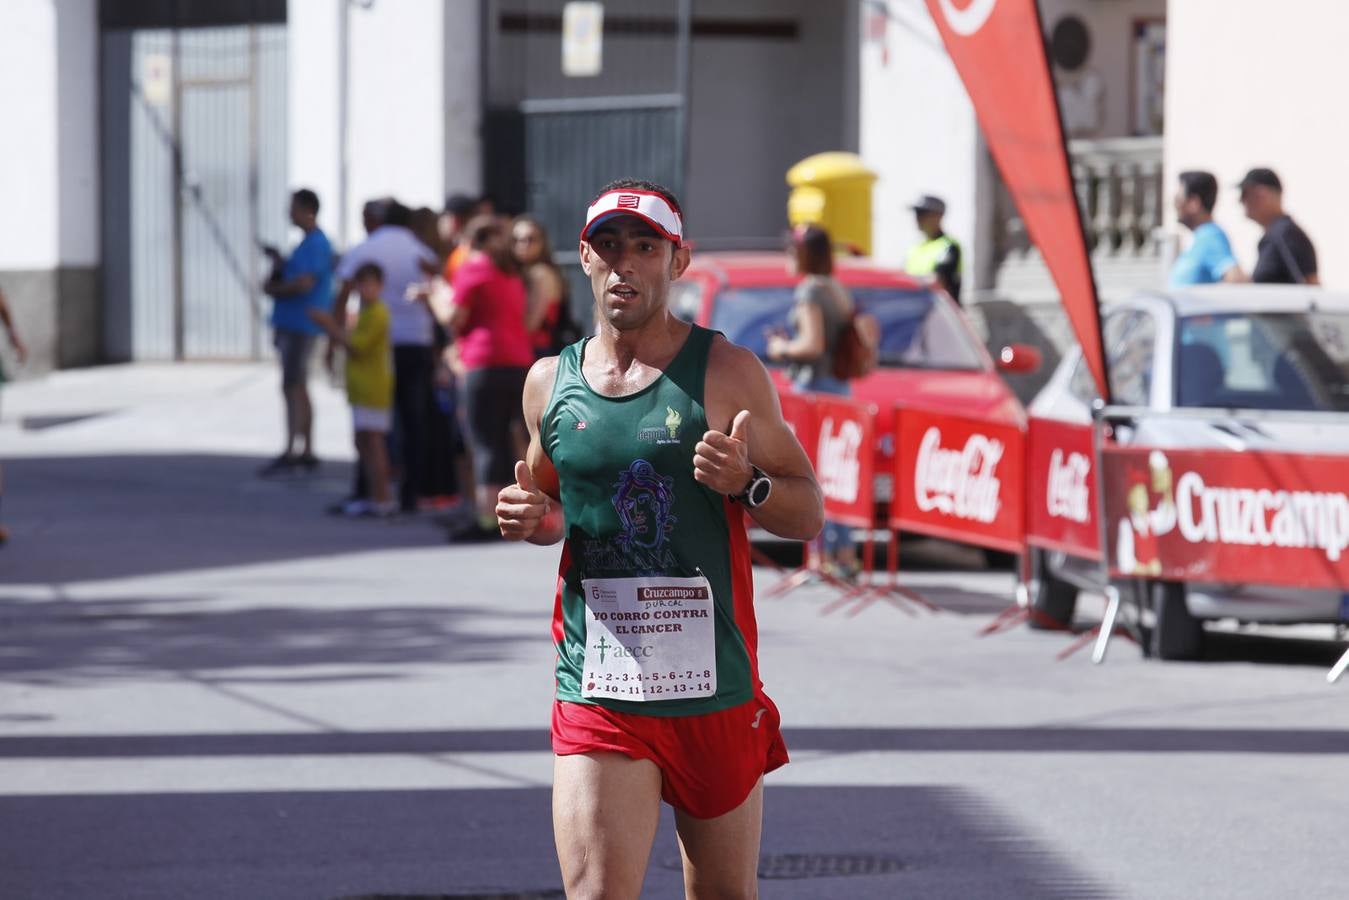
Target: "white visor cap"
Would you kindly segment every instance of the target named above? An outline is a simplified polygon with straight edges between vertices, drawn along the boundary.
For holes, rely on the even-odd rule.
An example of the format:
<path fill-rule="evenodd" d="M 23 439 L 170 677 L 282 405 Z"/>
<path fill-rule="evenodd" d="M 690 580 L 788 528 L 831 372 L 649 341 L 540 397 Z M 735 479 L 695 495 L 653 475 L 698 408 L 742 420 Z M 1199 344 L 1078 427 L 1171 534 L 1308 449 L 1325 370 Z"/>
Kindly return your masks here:
<path fill-rule="evenodd" d="M 599 197 L 587 210 L 586 222 L 581 234 L 581 240 L 588 241 L 595 228 L 605 221 L 619 216 L 630 215 L 642 220 L 652 227 L 660 236 L 681 246 L 683 241 L 682 218 L 665 198 L 657 192 L 632 189 L 620 189 L 607 192 Z"/>

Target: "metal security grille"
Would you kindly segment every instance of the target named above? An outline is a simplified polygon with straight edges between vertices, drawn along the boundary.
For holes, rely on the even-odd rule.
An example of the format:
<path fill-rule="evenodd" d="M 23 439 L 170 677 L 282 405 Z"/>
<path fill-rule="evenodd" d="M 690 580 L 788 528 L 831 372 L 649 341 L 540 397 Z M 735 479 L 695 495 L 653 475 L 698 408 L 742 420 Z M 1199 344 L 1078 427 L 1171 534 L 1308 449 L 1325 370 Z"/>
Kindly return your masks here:
<path fill-rule="evenodd" d="M 605 105 L 596 101 L 528 101 L 523 105 L 526 158 L 526 204 L 568 250 L 574 234 L 579 234 L 586 206 L 598 188 L 617 173 L 636 174 L 680 189 L 677 123 L 679 98 L 621 98 L 621 104 Z"/>
<path fill-rule="evenodd" d="M 110 356 L 142 360 L 259 358 L 266 349 L 266 301 L 258 286 L 265 274 L 257 243 L 283 244 L 287 235 L 286 135 L 287 41 L 285 25 L 242 26 L 105 32 L 104 36 L 105 180 L 109 192 L 105 221 Z"/>

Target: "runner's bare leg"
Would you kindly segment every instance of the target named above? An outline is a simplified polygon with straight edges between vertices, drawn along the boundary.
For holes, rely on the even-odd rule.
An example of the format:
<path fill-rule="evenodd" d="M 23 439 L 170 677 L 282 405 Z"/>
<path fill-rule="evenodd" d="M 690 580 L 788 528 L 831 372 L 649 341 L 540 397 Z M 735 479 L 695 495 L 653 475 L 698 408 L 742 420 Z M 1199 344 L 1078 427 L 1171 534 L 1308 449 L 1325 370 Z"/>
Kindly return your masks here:
<path fill-rule="evenodd" d="M 763 782 L 761 778 L 745 801 L 733 811 L 713 819 L 699 819 L 676 809 L 676 824 L 683 861 L 686 895 L 687 900 L 754 900 L 757 896 L 757 879 L 763 812 Z"/>
<path fill-rule="evenodd" d="M 650 760 L 635 760 L 621 754 L 602 752 L 555 757 L 553 800 L 553 820 L 556 845 L 568 900 L 638 900 L 659 821 L 662 775 Z"/>

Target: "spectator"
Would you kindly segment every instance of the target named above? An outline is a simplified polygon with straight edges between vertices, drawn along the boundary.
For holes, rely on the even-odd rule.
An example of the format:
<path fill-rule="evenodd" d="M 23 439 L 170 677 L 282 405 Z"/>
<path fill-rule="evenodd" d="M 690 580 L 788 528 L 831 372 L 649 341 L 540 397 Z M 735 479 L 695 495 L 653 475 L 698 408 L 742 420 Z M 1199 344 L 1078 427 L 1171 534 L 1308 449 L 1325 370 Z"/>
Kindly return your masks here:
<path fill-rule="evenodd" d="M 944 201 L 935 196 L 923 195 L 911 208 L 915 213 L 917 226 L 925 238 L 909 250 L 904 268 L 908 274 L 934 280 L 941 285 L 951 297 L 959 303 L 963 265 L 961 246 L 954 239 L 944 233 L 942 225 L 946 207 Z"/>
<path fill-rule="evenodd" d="M 265 248 L 273 263 L 273 271 L 263 290 L 274 299 L 271 321 L 282 372 L 282 388 L 286 412 L 286 441 L 282 454 L 259 470 L 261 476 L 271 476 L 299 469 L 311 471 L 319 464 L 312 448 L 312 407 L 307 388 L 309 361 L 319 328 L 309 315 L 309 309 L 325 307 L 331 300 L 333 253 L 327 237 L 317 224 L 319 200 L 313 190 L 299 189 L 291 196 L 290 221 L 305 234 L 288 259 L 283 261 L 275 248 Z"/>
<path fill-rule="evenodd" d="M 439 260 L 443 260 L 444 256 L 439 230 L 439 216 L 430 207 L 422 207 L 412 211 L 410 229 L 420 242 L 433 252 Z"/>
<path fill-rule="evenodd" d="M 792 380 L 796 389 L 845 396 L 851 394 L 848 383 L 833 376 L 834 353 L 853 313 L 854 303 L 848 291 L 833 275 L 833 250 L 830 236 L 825 229 L 814 225 L 800 225 L 793 230 L 788 251 L 788 266 L 793 273 L 803 276 L 795 291 L 795 303 L 789 315 L 793 336 L 775 335 L 768 339 L 767 354 L 771 360 L 789 363 Z M 835 522 L 826 522 L 823 534 L 826 567 L 844 577 L 854 577 L 858 569 L 856 552 L 847 527 Z"/>
<path fill-rule="evenodd" d="M 1173 200 L 1178 220 L 1194 234 L 1190 245 L 1175 259 L 1168 283 L 1173 287 L 1229 281 L 1243 281 L 1243 275 L 1232 252 L 1227 236 L 1212 218 L 1217 195 L 1217 181 L 1211 173 L 1204 171 L 1186 171 L 1179 174 L 1180 188 Z"/>
<path fill-rule="evenodd" d="M 328 311 L 314 310 L 313 315 L 334 341 L 346 349 L 346 384 L 359 463 L 366 476 L 370 497 L 353 499 L 344 506 L 343 513 L 349 516 L 390 517 L 398 510 L 390 495 L 386 440 L 391 424 L 390 409 L 393 397 L 393 374 L 390 368 L 390 313 L 382 301 L 383 275 L 378 265 L 367 262 L 356 269 L 351 279 L 360 298 L 360 308 L 355 327 L 348 333 Z"/>
<path fill-rule="evenodd" d="M 345 254 L 337 271 L 342 283 L 333 308 L 335 321 L 342 324 L 355 270 L 370 262 L 380 266 L 384 276 L 384 299 L 389 313 L 394 365 L 394 408 L 401 448 L 400 509 L 405 513 L 416 513 L 427 462 L 427 432 L 434 361 L 432 317 L 423 293 L 416 287 L 437 269 L 437 257 L 410 231 L 411 211 L 396 201 L 388 201 L 383 222 L 362 242 Z M 352 499 L 361 498 L 359 489 Z"/>
<path fill-rule="evenodd" d="M 512 228 L 512 252 L 526 284 L 528 296 L 525 324 L 536 357 L 554 355 L 581 336 L 570 315 L 567 284 L 554 260 L 551 242 L 542 224 L 531 216 L 523 215 L 516 218 Z"/>
<path fill-rule="evenodd" d="M 1258 258 L 1249 280 L 1259 283 L 1298 283 L 1316 285 L 1320 283 L 1314 246 L 1306 234 L 1283 210 L 1281 181 L 1275 172 L 1267 168 L 1254 168 L 1248 172 L 1239 185 L 1241 201 L 1247 216 L 1266 230 L 1258 245 Z"/>
<path fill-rule="evenodd" d="M 457 540 L 491 540 L 499 538 L 494 506 L 500 489 L 514 481 L 512 425 L 523 417 L 519 401 L 529 367 L 535 359 L 525 327 L 527 292 L 511 253 L 504 221 L 494 217 L 479 217 L 470 223 L 466 233 L 471 252 L 454 278 L 451 326 L 458 337 L 459 361 L 465 373 L 460 383 L 460 408 L 474 468 L 476 517 L 471 525 L 453 536 Z"/>
<path fill-rule="evenodd" d="M 16 326 L 5 294 L 0 289 L 0 321 L 5 327 L 11 347 L 20 366 L 27 360 L 28 352 Z M 9 530 L 0 524 L 0 545 L 7 543 L 9 539 Z M 0 386 L 6 381 L 6 374 L 4 368 L 0 365 Z M 0 471 L 0 497 L 3 491 L 3 473 Z"/>
<path fill-rule="evenodd" d="M 447 251 L 447 255 L 442 274 L 445 281 L 452 284 L 457 271 L 472 250 L 464 239 L 466 225 L 476 216 L 479 203 L 476 199 L 465 194 L 454 194 L 447 198 L 445 214 L 441 217 L 441 230 L 442 240 Z"/>

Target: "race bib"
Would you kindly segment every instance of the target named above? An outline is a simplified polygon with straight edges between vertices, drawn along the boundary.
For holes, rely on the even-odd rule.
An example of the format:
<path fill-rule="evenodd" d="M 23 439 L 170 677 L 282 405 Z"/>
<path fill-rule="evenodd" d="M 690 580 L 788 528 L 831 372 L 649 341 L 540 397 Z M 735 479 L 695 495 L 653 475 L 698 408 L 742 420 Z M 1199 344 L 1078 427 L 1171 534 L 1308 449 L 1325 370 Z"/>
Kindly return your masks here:
<path fill-rule="evenodd" d="M 713 595 L 708 580 L 702 576 L 687 578 L 648 576 L 628 578 L 584 579 L 582 583 L 585 596 L 587 623 L 581 696 L 588 698 L 608 698 L 636 702 L 707 697 L 715 694 L 717 689 Z"/>

